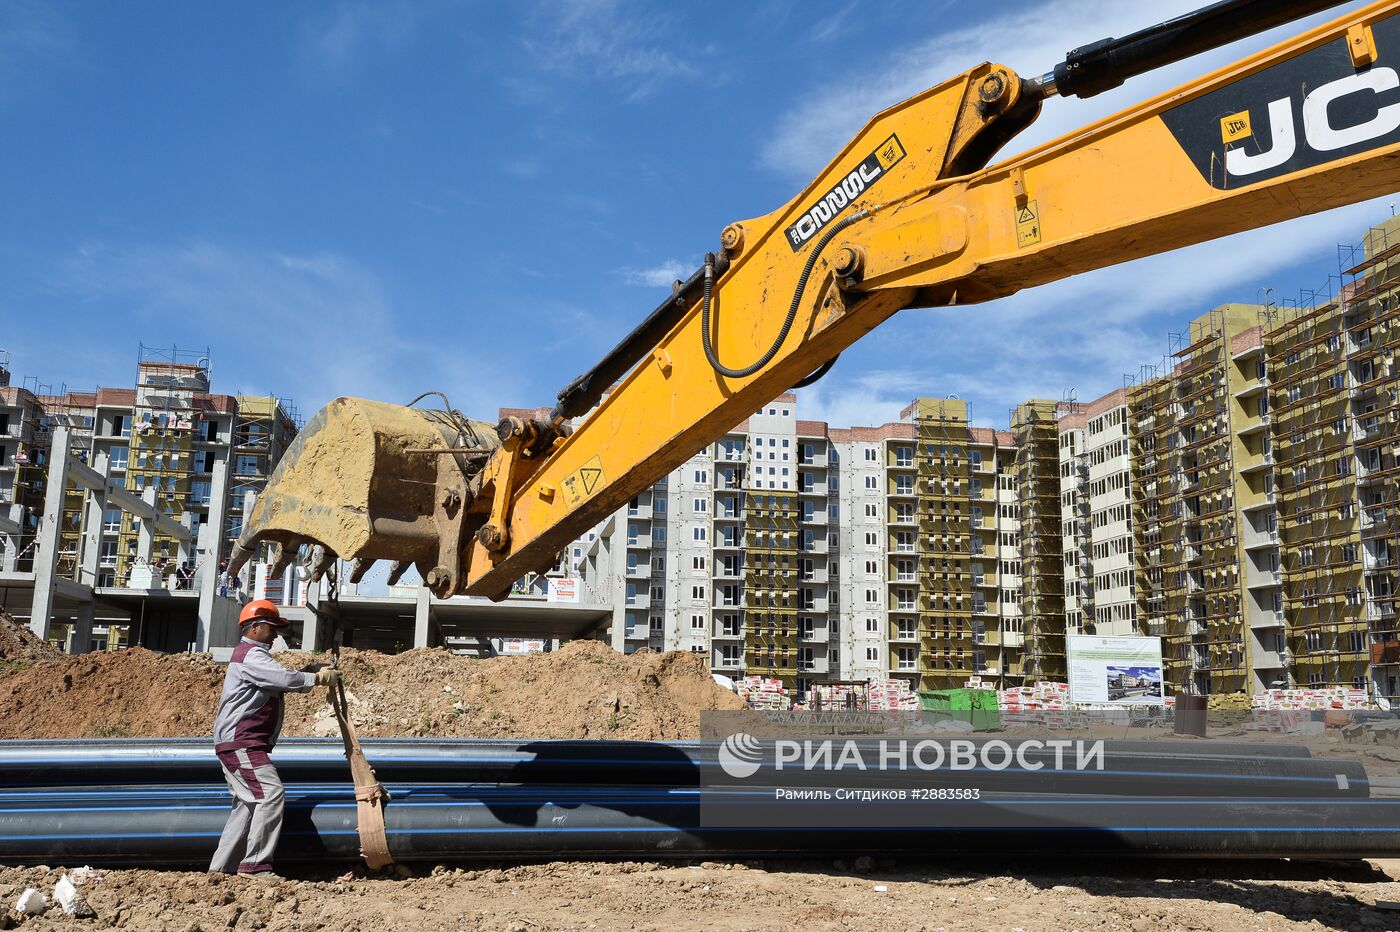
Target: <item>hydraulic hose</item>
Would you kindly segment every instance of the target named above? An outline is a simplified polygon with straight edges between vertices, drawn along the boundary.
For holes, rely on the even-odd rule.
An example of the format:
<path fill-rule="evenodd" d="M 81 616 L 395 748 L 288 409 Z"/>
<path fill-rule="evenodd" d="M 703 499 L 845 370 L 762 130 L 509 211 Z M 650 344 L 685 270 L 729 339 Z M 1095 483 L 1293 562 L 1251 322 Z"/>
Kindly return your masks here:
<path fill-rule="evenodd" d="M 716 372 L 729 378 L 743 378 L 758 372 L 772 360 L 786 339 L 795 321 L 808 280 L 822 251 L 835 236 L 851 225 L 869 216 L 869 210 L 860 210 L 831 226 L 815 244 L 805 263 L 796 285 L 790 305 L 779 333 L 767 351 L 754 363 L 738 369 L 729 368 L 719 361 L 711 339 L 711 299 L 716 258 L 713 253 L 707 254 L 705 259 L 701 322 L 702 328 L 702 344 L 706 358 Z M 834 359 L 808 378 L 814 381 L 829 369 Z M 811 383 L 805 380 L 798 387 Z"/>

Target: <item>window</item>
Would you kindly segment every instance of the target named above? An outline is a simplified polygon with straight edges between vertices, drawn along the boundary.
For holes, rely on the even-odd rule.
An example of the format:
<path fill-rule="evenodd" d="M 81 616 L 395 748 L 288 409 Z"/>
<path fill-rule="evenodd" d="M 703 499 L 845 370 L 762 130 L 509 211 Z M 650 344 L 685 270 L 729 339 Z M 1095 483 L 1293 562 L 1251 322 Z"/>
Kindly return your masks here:
<path fill-rule="evenodd" d="M 696 613 L 691 615 L 691 626 L 692 630 L 704 630 L 706 626 L 705 616 L 702 614 Z"/>
<path fill-rule="evenodd" d="M 878 505 L 874 503 L 867 503 L 865 506 L 865 517 L 872 518 L 878 517 Z"/>
<path fill-rule="evenodd" d="M 707 528 L 698 526 L 693 528 L 693 541 L 704 542 L 707 538 L 706 534 Z"/>
<path fill-rule="evenodd" d="M 878 662 L 879 658 L 878 652 L 878 648 L 874 647 L 867 647 L 866 654 L 867 661 L 872 662 Z"/>
<path fill-rule="evenodd" d="M 708 482 L 708 471 L 704 469 L 696 469 L 694 472 L 694 481 L 699 484 L 703 484 Z"/>
<path fill-rule="evenodd" d="M 871 588 L 865 589 L 865 600 L 867 604 L 878 604 L 878 590 Z"/>
<path fill-rule="evenodd" d="M 867 447 L 864 451 L 864 459 L 868 462 L 877 462 L 877 451 L 872 447 Z"/>
<path fill-rule="evenodd" d="M 874 490 L 878 489 L 878 477 L 874 475 L 867 475 L 864 480 L 866 490 Z"/>
<path fill-rule="evenodd" d="M 692 599 L 702 601 L 705 599 L 705 587 L 701 585 L 692 586 Z"/>
<path fill-rule="evenodd" d="M 702 514 L 707 512 L 708 503 L 706 498 L 700 497 L 693 498 L 693 512 Z"/>
<path fill-rule="evenodd" d="M 127 468 L 129 457 L 129 448 L 126 446 L 113 446 L 109 452 L 109 468 L 113 470 L 123 470 Z"/>
<path fill-rule="evenodd" d="M 258 456 L 240 455 L 236 457 L 235 468 L 235 474 L 242 476 L 258 475 Z"/>

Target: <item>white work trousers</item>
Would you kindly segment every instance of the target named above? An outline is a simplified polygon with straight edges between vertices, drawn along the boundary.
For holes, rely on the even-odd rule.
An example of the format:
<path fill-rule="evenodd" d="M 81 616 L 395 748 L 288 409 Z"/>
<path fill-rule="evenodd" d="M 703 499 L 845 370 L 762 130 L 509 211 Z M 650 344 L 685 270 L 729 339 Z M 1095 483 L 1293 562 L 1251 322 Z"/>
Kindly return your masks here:
<path fill-rule="evenodd" d="M 249 874 L 271 871 L 273 857 L 281 831 L 285 797 L 284 787 L 280 777 L 265 751 L 254 749 L 236 749 L 218 754 L 234 803 L 209 869 L 213 872 Z"/>

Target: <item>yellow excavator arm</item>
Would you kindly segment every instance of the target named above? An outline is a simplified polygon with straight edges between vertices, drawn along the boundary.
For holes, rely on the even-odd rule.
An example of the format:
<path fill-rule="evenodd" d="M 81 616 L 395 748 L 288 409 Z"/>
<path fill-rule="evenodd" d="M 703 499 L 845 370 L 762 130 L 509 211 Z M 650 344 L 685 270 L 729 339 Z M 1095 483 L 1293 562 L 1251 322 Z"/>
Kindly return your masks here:
<path fill-rule="evenodd" d="M 1050 96 L 1090 96 L 1141 72 L 1326 7 L 1337 0 L 1228 0 L 1138 33 L 1082 47 L 1043 77 L 1025 79 L 1002 65 L 984 64 L 876 115 L 812 183 L 777 211 L 725 227 L 720 250 L 597 366 L 565 388 L 549 415 L 505 418 L 494 426 L 459 415 L 343 398 L 322 409 L 283 460 L 250 517 L 232 562 L 236 570 L 263 540 L 278 544 L 282 563 L 307 546 L 317 576 L 338 556 L 356 561 L 354 579 L 380 558 L 416 567 L 436 596 L 464 593 L 503 598 L 518 578 L 548 568 L 568 544 L 780 393 L 823 372 L 841 351 L 901 309 L 976 304 L 1068 276 L 1393 192 L 1400 178 L 1400 0 L 1384 0 L 990 168 L 985 165 L 1004 144 L 1032 123 Z"/>

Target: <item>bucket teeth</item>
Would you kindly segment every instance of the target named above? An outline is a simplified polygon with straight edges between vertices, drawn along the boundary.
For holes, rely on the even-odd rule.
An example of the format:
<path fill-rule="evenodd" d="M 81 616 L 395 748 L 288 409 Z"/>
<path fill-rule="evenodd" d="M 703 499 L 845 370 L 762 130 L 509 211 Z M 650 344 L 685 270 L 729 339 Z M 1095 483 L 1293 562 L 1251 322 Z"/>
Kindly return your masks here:
<path fill-rule="evenodd" d="M 269 574 L 269 578 L 280 579 L 287 569 L 296 560 L 297 548 L 293 547 L 287 547 L 279 543 L 273 546 L 272 555 L 272 564 Z"/>
<path fill-rule="evenodd" d="M 387 580 L 387 585 L 392 586 L 397 584 L 406 572 L 413 564 L 408 561 L 396 561 L 391 565 Z"/>
<path fill-rule="evenodd" d="M 370 569 L 374 566 L 377 560 L 365 558 L 355 559 L 351 566 L 348 578 L 348 582 L 352 584 L 357 584 L 361 582 Z"/>
<path fill-rule="evenodd" d="M 310 550 L 309 559 L 310 571 L 308 581 L 312 583 L 319 582 L 324 575 L 334 564 L 338 557 L 333 551 L 321 544 L 314 544 Z"/>

